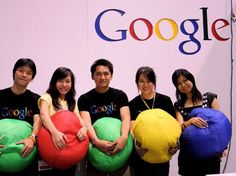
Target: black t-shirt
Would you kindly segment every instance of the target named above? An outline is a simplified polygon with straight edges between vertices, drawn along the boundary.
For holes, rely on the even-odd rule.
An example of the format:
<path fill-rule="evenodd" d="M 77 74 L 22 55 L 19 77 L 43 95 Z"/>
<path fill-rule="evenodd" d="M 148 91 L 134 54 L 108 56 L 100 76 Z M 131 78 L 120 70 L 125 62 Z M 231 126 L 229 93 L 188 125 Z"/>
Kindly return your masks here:
<path fill-rule="evenodd" d="M 37 103 L 39 97 L 41 97 L 38 94 L 34 93 L 29 90 L 26 90 L 23 94 L 17 95 L 12 92 L 11 88 L 5 88 L 7 89 L 0 90 L 0 119 L 8 118 L 13 119 L 17 119 L 26 121 L 32 125 L 33 125 L 33 117 L 35 114 L 39 114 L 39 109 Z"/>
<path fill-rule="evenodd" d="M 175 112 L 173 104 L 170 98 L 170 97 L 167 96 L 159 93 L 156 93 L 156 96 L 154 104 L 154 108 L 158 108 L 163 110 L 167 112 L 175 118 Z M 129 104 L 131 115 L 131 120 L 136 120 L 136 119 L 140 112 L 141 112 L 148 109 L 142 99 L 140 95 L 139 95 L 132 99 Z M 144 100 L 150 108 L 152 107 L 153 99 L 144 99 Z"/>
<path fill-rule="evenodd" d="M 158 93 L 156 93 L 155 102 L 154 101 L 154 106 L 153 103 L 154 98 L 150 99 L 144 99 L 144 100 L 148 106 L 149 107 L 146 106 L 142 99 L 140 95 L 136 96 L 135 98 L 131 100 L 129 104 L 131 115 L 131 120 L 136 120 L 137 116 L 143 111 L 148 109 L 148 107 L 152 109 L 152 104 L 154 110 L 156 108 L 161 109 L 167 112 L 175 118 L 175 112 L 173 104 L 171 100 L 168 96 Z M 134 173 L 134 175 L 169 175 L 169 161 L 168 161 L 164 163 L 149 163 L 140 158 L 135 149 L 134 149 L 131 156 L 131 162 L 133 166 L 132 166 Z M 157 133 L 158 131 L 158 127 L 156 131 Z"/>
<path fill-rule="evenodd" d="M 90 114 L 92 124 L 98 119 L 102 118 L 103 117 L 112 117 L 120 119 L 120 108 L 125 107 L 123 106 L 128 106 L 128 99 L 126 94 L 121 90 L 115 89 L 113 88 L 109 88 L 107 92 L 103 93 L 99 93 L 94 89 L 93 89 L 86 93 L 80 96 L 77 103 L 79 111 L 88 111 Z"/>
<path fill-rule="evenodd" d="M 186 153 L 186 147 L 188 146 L 182 145 L 182 142 L 183 138 L 180 138 L 180 149 L 178 159 L 179 170 L 179 174 L 184 175 L 205 175 L 211 173 L 220 173 L 220 159 L 218 155 L 212 157 L 212 158 L 205 160 L 195 160 L 197 159 L 191 157 L 187 151 Z M 189 114 L 193 109 L 198 108 L 211 108 L 211 105 L 215 97 L 217 99 L 217 95 L 213 93 L 208 92 L 204 94 L 203 93 L 202 104 L 203 105 L 188 107 L 185 108 L 183 102 L 182 104 L 179 102 L 175 102 L 174 106 L 176 110 L 180 112 L 183 117 L 184 121 L 188 121 L 190 118 Z M 201 150 L 201 149 L 202 148 L 198 149 Z"/>
<path fill-rule="evenodd" d="M 176 110 L 180 112 L 183 117 L 184 121 L 186 121 L 190 119 L 189 114 L 193 109 L 202 107 L 203 108 L 211 108 L 211 105 L 215 97 L 216 99 L 217 97 L 217 95 L 213 93 L 208 92 L 204 94 L 203 93 L 202 105 L 197 106 L 187 107 L 185 109 L 184 105 L 179 102 L 175 102 L 174 106 Z"/>

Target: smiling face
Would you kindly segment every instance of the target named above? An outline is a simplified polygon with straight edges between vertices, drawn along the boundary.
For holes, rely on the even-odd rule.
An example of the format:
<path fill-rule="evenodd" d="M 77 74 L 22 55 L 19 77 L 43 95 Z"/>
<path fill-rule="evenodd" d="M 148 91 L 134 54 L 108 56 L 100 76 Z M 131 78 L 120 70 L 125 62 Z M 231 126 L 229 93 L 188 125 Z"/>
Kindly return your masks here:
<path fill-rule="evenodd" d="M 179 91 L 179 92 L 187 94 L 191 93 L 193 86 L 192 82 L 185 77 L 186 76 L 180 75 L 177 80 L 177 87 Z"/>
<path fill-rule="evenodd" d="M 60 95 L 59 97 L 62 99 L 64 99 L 66 94 L 69 92 L 72 86 L 72 84 L 71 75 L 70 74 L 63 79 L 61 79 L 57 80 L 56 84 L 56 88 L 58 91 Z"/>
<path fill-rule="evenodd" d="M 140 91 L 143 97 L 152 97 L 155 89 L 155 85 L 143 74 L 142 73 L 139 77 L 138 84 L 137 83 L 138 88 Z"/>
<path fill-rule="evenodd" d="M 109 69 L 109 67 L 100 65 L 96 67 L 95 71 L 92 76 L 92 78 L 95 82 L 96 86 L 96 90 L 99 92 L 103 92 L 107 90 L 108 90 L 110 82 L 112 79 L 112 75 Z"/>
<path fill-rule="evenodd" d="M 18 86 L 25 87 L 25 89 L 32 80 L 33 78 L 33 73 L 31 69 L 31 68 L 27 65 L 19 67 L 18 67 L 15 72 L 14 77 L 14 84 Z"/>

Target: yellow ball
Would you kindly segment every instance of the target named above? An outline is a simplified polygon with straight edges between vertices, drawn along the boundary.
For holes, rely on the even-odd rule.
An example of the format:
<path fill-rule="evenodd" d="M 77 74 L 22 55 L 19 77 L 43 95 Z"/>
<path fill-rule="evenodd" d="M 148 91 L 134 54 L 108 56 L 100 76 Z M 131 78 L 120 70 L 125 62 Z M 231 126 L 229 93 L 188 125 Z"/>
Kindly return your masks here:
<path fill-rule="evenodd" d="M 140 113 L 137 118 L 134 124 L 133 128 L 134 138 L 135 138 L 137 142 L 141 143 L 141 147 L 144 148 L 148 149 L 148 150 L 144 155 L 142 158 L 144 161 L 151 163 L 163 163 L 168 161 L 171 159 L 171 155 L 169 153 L 169 148 L 176 145 L 179 138 L 181 134 L 181 128 L 178 122 L 170 114 L 165 111 L 161 109 L 153 109 L 149 110 L 146 110 Z"/>

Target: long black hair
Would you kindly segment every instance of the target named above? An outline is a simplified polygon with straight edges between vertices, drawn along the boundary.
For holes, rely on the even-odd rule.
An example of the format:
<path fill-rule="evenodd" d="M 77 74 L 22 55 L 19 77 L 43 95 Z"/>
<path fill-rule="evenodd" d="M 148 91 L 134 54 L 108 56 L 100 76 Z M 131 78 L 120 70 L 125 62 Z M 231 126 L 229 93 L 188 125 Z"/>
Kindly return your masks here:
<path fill-rule="evenodd" d="M 68 108 L 70 111 L 74 111 L 75 105 L 76 104 L 75 97 L 76 92 L 75 89 L 75 78 L 73 73 L 69 68 L 63 67 L 58 67 L 53 74 L 51 79 L 50 82 L 49 87 L 47 91 L 51 96 L 52 98 L 52 102 L 55 109 L 57 110 L 61 109 L 61 106 L 58 100 L 59 94 L 60 94 L 57 89 L 56 87 L 56 83 L 58 80 L 66 78 L 69 74 L 71 77 L 71 87 L 70 91 L 66 94 L 65 99 L 67 102 Z"/>
<path fill-rule="evenodd" d="M 188 80 L 192 82 L 193 87 L 191 91 L 192 95 L 192 100 L 193 104 L 197 103 L 197 101 L 202 100 L 202 96 L 201 92 L 197 89 L 194 76 L 187 70 L 185 69 L 176 69 L 172 75 L 172 81 L 174 85 L 176 88 L 176 98 L 179 103 L 181 103 L 181 105 L 185 105 L 184 104 L 186 100 L 187 99 L 186 94 L 182 93 L 178 90 L 178 78 L 181 76 L 183 76 Z"/>

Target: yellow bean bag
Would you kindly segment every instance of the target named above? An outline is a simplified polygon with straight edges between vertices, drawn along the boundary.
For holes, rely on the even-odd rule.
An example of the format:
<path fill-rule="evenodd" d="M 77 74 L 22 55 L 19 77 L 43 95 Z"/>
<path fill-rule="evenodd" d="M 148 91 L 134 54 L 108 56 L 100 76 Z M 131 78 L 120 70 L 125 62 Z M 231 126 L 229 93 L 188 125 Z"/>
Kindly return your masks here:
<path fill-rule="evenodd" d="M 176 145 L 181 134 L 181 128 L 178 122 L 170 114 L 165 111 L 161 109 L 153 109 L 149 110 L 146 110 L 140 113 L 137 118 L 134 124 L 133 130 L 134 136 L 137 142 L 141 143 L 141 147 L 144 148 L 148 149 L 148 150 L 144 155 L 142 158 L 144 161 L 151 163 L 163 163 L 168 161 L 171 159 L 171 155 L 169 153 L 169 148 Z"/>

